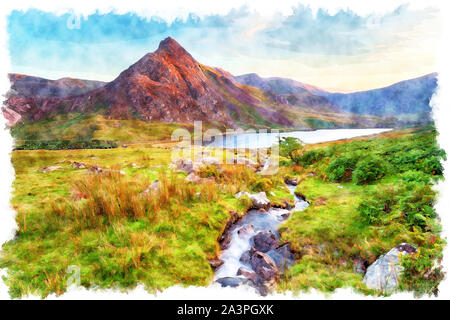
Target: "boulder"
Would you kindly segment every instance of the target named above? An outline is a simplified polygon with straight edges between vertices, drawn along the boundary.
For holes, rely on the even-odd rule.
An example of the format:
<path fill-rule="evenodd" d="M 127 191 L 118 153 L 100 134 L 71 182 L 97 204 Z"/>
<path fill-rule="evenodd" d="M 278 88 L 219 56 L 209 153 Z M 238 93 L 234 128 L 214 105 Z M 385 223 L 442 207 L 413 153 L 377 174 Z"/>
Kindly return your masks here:
<path fill-rule="evenodd" d="M 255 249 L 264 253 L 276 248 L 278 245 L 278 239 L 276 235 L 271 231 L 270 230 L 268 231 L 263 231 L 256 234 L 251 240 Z"/>
<path fill-rule="evenodd" d="M 242 276 L 252 281 L 257 281 L 257 274 L 252 270 L 247 269 L 242 267 L 240 267 L 237 272 L 238 277 L 239 276 Z"/>
<path fill-rule="evenodd" d="M 221 284 L 222 287 L 237 287 L 243 285 L 248 284 L 249 280 L 245 278 L 241 277 L 224 277 L 216 280 L 216 282 Z"/>
<path fill-rule="evenodd" d="M 169 167 L 179 171 L 183 171 L 189 174 L 190 173 L 194 171 L 194 168 L 192 160 L 188 159 L 178 159 L 174 161 L 173 161 Z"/>
<path fill-rule="evenodd" d="M 103 173 L 103 169 L 100 167 L 95 165 L 90 167 L 89 167 L 87 171 L 87 173 L 99 174 Z"/>
<path fill-rule="evenodd" d="M 250 261 L 251 266 L 257 275 L 259 280 L 262 282 L 266 282 L 270 283 L 274 282 L 277 278 L 279 274 L 278 273 L 278 269 L 274 261 L 269 256 L 264 253 L 259 251 L 255 251 L 251 256 Z"/>
<path fill-rule="evenodd" d="M 248 167 L 254 168 L 258 168 L 259 166 L 259 164 L 255 161 L 249 158 L 238 156 L 240 157 L 236 157 L 229 159 L 227 159 L 227 163 L 232 164 L 240 164 L 244 165 Z"/>
<path fill-rule="evenodd" d="M 40 172 L 41 172 L 45 173 L 54 171 L 63 168 L 60 166 L 48 166 L 50 167 L 45 167 L 41 169 L 40 168 Z"/>
<path fill-rule="evenodd" d="M 144 194 L 153 193 L 158 191 L 160 187 L 160 184 L 159 180 L 156 180 L 142 192 Z"/>
<path fill-rule="evenodd" d="M 265 192 L 255 193 L 256 194 L 251 194 L 245 191 L 242 191 L 236 194 L 235 193 L 235 198 L 239 198 L 245 195 L 245 196 L 249 197 L 252 202 L 254 207 L 258 209 L 261 208 L 266 208 L 270 205 L 270 201 L 267 197 Z"/>
<path fill-rule="evenodd" d="M 74 161 L 76 162 L 71 163 L 73 164 L 71 165 L 77 169 L 82 169 L 86 168 L 86 165 L 84 163 L 78 162 Z"/>
<path fill-rule="evenodd" d="M 215 270 L 220 267 L 220 266 L 224 264 L 224 261 L 219 259 L 212 259 L 207 261 L 209 262 L 209 263 L 212 269 Z"/>
<path fill-rule="evenodd" d="M 287 184 L 291 185 L 296 186 L 298 185 L 298 181 L 297 178 L 295 178 L 285 177 L 284 182 Z"/>
<path fill-rule="evenodd" d="M 214 177 L 202 178 L 198 176 L 193 172 L 191 172 L 185 179 L 185 181 L 195 183 L 193 184 L 198 184 L 211 182 L 215 182 L 215 178 Z"/>
<path fill-rule="evenodd" d="M 380 291 L 386 293 L 391 293 L 397 289 L 401 272 L 403 268 L 400 263 L 400 259 L 401 255 L 408 255 L 417 251 L 417 249 L 412 245 L 406 243 L 402 243 L 392 249 L 386 254 L 379 257 L 373 264 L 369 266 L 363 280 L 368 288 Z"/>
<path fill-rule="evenodd" d="M 290 249 L 290 245 L 291 244 L 288 243 L 271 250 L 266 253 L 275 263 L 279 271 L 282 272 L 292 265 L 295 260 L 295 255 Z"/>
<path fill-rule="evenodd" d="M 251 201 L 252 199 L 253 205 L 254 207 L 259 208 L 265 208 L 269 206 L 270 206 L 270 201 L 267 197 L 265 192 L 259 192 L 261 193 L 251 194 L 250 197 Z"/>
<path fill-rule="evenodd" d="M 241 262 L 246 265 L 251 265 L 251 260 L 250 262 L 251 257 L 256 250 L 252 247 L 251 249 L 244 252 L 241 256 L 239 260 Z"/>

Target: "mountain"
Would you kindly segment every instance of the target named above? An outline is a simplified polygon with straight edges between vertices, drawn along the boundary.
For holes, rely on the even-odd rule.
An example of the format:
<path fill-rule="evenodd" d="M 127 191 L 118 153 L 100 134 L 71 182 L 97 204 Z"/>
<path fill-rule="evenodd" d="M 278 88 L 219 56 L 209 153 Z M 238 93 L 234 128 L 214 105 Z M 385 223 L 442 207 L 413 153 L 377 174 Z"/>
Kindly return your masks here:
<path fill-rule="evenodd" d="M 433 73 L 420 77 L 403 81 L 383 88 L 351 93 L 331 93 L 314 86 L 308 85 L 294 80 L 282 78 L 262 78 L 253 73 L 234 77 L 235 80 L 241 83 L 272 91 L 287 98 L 290 103 L 294 105 L 306 105 L 317 108 L 325 106 L 330 110 L 345 112 L 362 115 L 371 115 L 381 117 L 394 117 L 400 119 L 407 119 L 414 122 L 430 121 L 430 115 L 431 107 L 428 105 L 437 86 L 437 74 Z"/>
<path fill-rule="evenodd" d="M 56 80 L 52 80 L 20 74 L 9 74 L 9 78 L 11 83 L 11 90 L 10 94 L 19 96 L 20 97 L 41 97 L 45 98 L 52 97 L 66 97 L 80 95 L 103 86 L 106 84 L 105 82 L 89 80 L 85 80 L 70 78 L 63 78 Z"/>
<path fill-rule="evenodd" d="M 271 87 L 258 88 L 254 86 L 240 83 L 227 71 L 199 63 L 175 40 L 169 37 L 161 41 L 156 51 L 147 54 L 120 74 L 117 78 L 108 83 L 95 82 L 73 79 L 48 80 L 24 75 L 11 75 L 12 89 L 2 110 L 10 125 L 14 127 L 13 133 L 21 132 L 21 139 L 41 139 L 44 131 L 47 137 L 57 138 L 61 136 L 68 140 L 76 132 L 80 133 L 87 132 L 89 137 L 108 137 L 109 132 L 135 132 L 138 125 L 132 122 L 116 122 L 130 120 L 151 123 L 166 123 L 191 124 L 196 120 L 202 120 L 207 127 L 226 128 L 261 128 L 300 129 L 384 126 L 384 120 L 376 117 L 357 116 L 342 111 L 325 97 L 310 92 L 316 92 L 317 88 L 303 85 L 303 90 L 294 81 L 288 81 L 298 87 L 290 92 L 288 86 L 278 85 L 285 91 L 276 90 Z M 118 137 L 130 136 L 119 134 Z"/>
<path fill-rule="evenodd" d="M 399 82 L 387 87 L 372 90 L 350 93 L 323 93 L 321 94 L 340 106 L 343 110 L 354 113 L 361 114 L 367 114 L 386 117 L 386 116 L 415 115 L 419 117 L 430 114 L 431 108 L 429 104 L 432 96 L 437 86 L 437 73 L 433 73 L 421 77 Z"/>
<path fill-rule="evenodd" d="M 306 84 L 290 79 L 275 77 L 263 78 L 254 73 L 237 76 L 234 76 L 234 80 L 240 83 L 258 88 L 275 93 L 285 98 L 289 104 L 299 106 L 305 106 L 317 110 L 323 110 L 339 112 L 341 111 L 338 105 L 334 103 L 324 96 L 326 92 L 314 86 Z"/>

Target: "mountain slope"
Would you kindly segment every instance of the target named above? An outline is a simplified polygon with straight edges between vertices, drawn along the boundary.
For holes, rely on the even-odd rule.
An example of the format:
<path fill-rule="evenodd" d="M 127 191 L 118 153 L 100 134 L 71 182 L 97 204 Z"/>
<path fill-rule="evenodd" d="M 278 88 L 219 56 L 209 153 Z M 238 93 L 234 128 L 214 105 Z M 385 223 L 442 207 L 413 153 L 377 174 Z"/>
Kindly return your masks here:
<path fill-rule="evenodd" d="M 334 103 L 322 95 L 322 94 L 326 92 L 314 86 L 306 84 L 290 79 L 274 77 L 268 78 L 263 78 L 254 73 L 247 74 L 238 76 L 234 76 L 234 80 L 240 83 L 259 88 L 263 90 L 270 91 L 281 96 L 290 104 L 296 106 L 308 107 L 318 111 L 332 111 L 339 112 L 340 110 L 339 106 Z"/>
<path fill-rule="evenodd" d="M 56 80 L 52 80 L 20 74 L 9 74 L 9 77 L 11 84 L 12 94 L 21 97 L 40 97 L 44 98 L 55 97 L 61 97 L 59 98 L 80 95 L 101 87 L 105 85 L 105 82 L 70 78 L 63 78 Z"/>
<path fill-rule="evenodd" d="M 366 91 L 351 93 L 323 93 L 324 96 L 340 106 L 343 110 L 354 113 L 361 114 L 367 114 L 379 116 L 415 115 L 420 117 L 423 115 L 429 115 L 431 110 L 429 104 L 432 96 L 437 86 L 437 74 L 433 73 L 424 76 L 396 83 L 387 87 Z"/>
<path fill-rule="evenodd" d="M 81 86 L 76 86 L 77 80 L 72 78 L 69 85 L 58 91 L 52 89 L 57 83 L 60 88 L 67 82 L 62 79 L 48 82 L 50 87 L 47 91 L 34 83 L 44 83 L 48 80 L 13 81 L 13 86 L 19 88 L 9 95 L 6 105 L 2 110 L 10 125 L 15 127 L 14 132 L 23 139 L 44 139 L 48 137 L 57 138 L 60 134 L 66 139 L 72 139 L 76 130 L 85 138 L 98 136 L 98 131 L 104 129 L 108 132 L 115 132 L 113 136 L 130 136 L 126 131 L 134 131 L 134 127 L 148 127 L 143 124 L 131 121 L 153 122 L 159 126 L 163 123 L 191 124 L 199 120 L 204 122 L 205 127 L 226 128 L 261 128 L 302 129 L 385 126 L 384 120 L 373 116 L 361 116 L 343 112 L 326 98 L 311 93 L 306 90 L 320 90 L 311 86 L 304 85 L 304 89 L 280 94 L 276 92 L 240 83 L 229 73 L 219 68 L 208 67 L 198 62 L 172 38 L 168 37 L 160 43 L 156 51 L 147 54 L 120 74 L 116 79 L 106 84 L 85 82 L 81 81 L 83 90 L 90 85 L 97 87 L 87 92 L 79 92 Z"/>

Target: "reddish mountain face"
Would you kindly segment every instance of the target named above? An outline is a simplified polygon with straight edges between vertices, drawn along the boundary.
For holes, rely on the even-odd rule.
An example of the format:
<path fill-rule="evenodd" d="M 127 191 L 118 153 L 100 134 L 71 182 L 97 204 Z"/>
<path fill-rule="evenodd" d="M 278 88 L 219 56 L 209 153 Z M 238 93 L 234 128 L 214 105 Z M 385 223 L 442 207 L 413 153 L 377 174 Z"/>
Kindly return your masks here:
<path fill-rule="evenodd" d="M 132 118 L 137 114 L 141 120 L 158 120 L 168 122 L 182 122 L 200 120 L 219 121 L 230 125 L 232 122 L 224 106 L 222 97 L 209 82 L 203 73 L 199 63 L 183 48 L 172 38 L 167 38 L 161 42 L 158 49 L 153 53 L 147 54 L 136 63 L 123 72 L 113 81 L 102 88 L 93 92 L 88 96 L 88 100 L 99 103 L 106 102 L 109 106 L 110 116 L 114 118 Z"/>

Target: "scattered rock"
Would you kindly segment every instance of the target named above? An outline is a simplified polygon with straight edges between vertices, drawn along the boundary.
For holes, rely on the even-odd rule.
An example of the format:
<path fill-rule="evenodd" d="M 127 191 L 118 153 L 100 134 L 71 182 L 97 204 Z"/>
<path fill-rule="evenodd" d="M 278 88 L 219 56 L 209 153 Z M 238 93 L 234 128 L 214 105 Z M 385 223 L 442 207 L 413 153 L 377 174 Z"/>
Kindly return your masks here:
<path fill-rule="evenodd" d="M 412 244 L 402 243 L 392 249 L 386 254 L 379 257 L 373 264 L 369 266 L 363 280 L 368 288 L 378 290 L 388 294 L 396 290 L 399 283 L 399 278 L 403 269 L 403 268 L 400 264 L 400 255 L 406 255 L 417 252 L 417 250 Z"/>
<path fill-rule="evenodd" d="M 225 277 L 223 278 L 217 279 L 216 282 L 221 284 L 222 287 L 239 287 L 237 286 L 248 284 L 249 280 L 245 278 L 239 277 Z"/>
<path fill-rule="evenodd" d="M 221 266 L 222 264 L 223 266 L 224 261 L 219 259 L 211 259 L 213 260 L 208 260 L 209 263 L 212 269 L 215 270 Z"/>
<path fill-rule="evenodd" d="M 60 166 L 48 166 L 50 167 L 45 167 L 39 170 L 40 172 L 47 173 L 45 172 L 50 172 L 63 168 Z"/>
<path fill-rule="evenodd" d="M 140 168 L 136 163 L 132 163 L 129 165 L 133 168 Z"/>
<path fill-rule="evenodd" d="M 194 168 L 192 160 L 188 159 L 177 159 L 171 163 L 169 167 L 170 167 L 176 170 L 183 171 L 189 174 L 194 171 Z"/>
<path fill-rule="evenodd" d="M 211 165 L 218 166 L 220 165 L 219 160 L 213 157 L 209 157 L 210 156 L 206 157 L 202 157 L 201 159 L 201 163 L 203 163 L 205 165 Z"/>
<path fill-rule="evenodd" d="M 271 250 L 266 253 L 268 256 L 272 258 L 276 265 L 278 270 L 281 271 L 285 270 L 292 265 L 295 260 L 295 254 L 291 251 L 289 242 Z"/>
<path fill-rule="evenodd" d="M 278 240 L 276 235 L 271 231 L 264 231 L 257 233 L 251 240 L 255 249 L 264 253 L 276 248 L 278 245 Z"/>
<path fill-rule="evenodd" d="M 259 251 L 255 251 L 252 255 L 250 259 L 250 263 L 252 268 L 255 272 L 257 274 L 258 278 L 261 282 L 266 282 L 269 284 L 273 283 L 277 279 L 278 275 L 278 269 L 274 261 L 269 256 L 264 253 Z"/>
<path fill-rule="evenodd" d="M 241 256 L 239 260 L 242 263 L 250 266 L 251 264 L 250 259 L 252 255 L 256 250 L 253 248 L 251 248 L 251 249 L 244 252 Z"/>
<path fill-rule="evenodd" d="M 285 177 L 284 181 L 285 183 L 290 185 L 297 186 L 298 184 L 298 180 L 297 178 L 293 178 Z"/>
<path fill-rule="evenodd" d="M 104 170 L 100 167 L 95 165 L 90 167 L 89 167 L 87 171 L 87 173 L 99 174 L 103 173 Z"/>
<path fill-rule="evenodd" d="M 72 162 L 72 166 L 76 168 L 77 169 L 83 169 L 87 167 L 86 164 L 79 162 L 78 162 L 74 161 L 76 162 Z"/>
<path fill-rule="evenodd" d="M 240 267 L 237 272 L 238 277 L 239 276 L 243 276 L 248 279 L 252 281 L 257 281 L 257 275 L 253 270 L 249 270 L 245 268 L 241 267 Z"/>
<path fill-rule="evenodd" d="M 259 167 L 259 164 L 255 161 L 249 158 L 238 156 L 240 157 L 236 157 L 229 159 L 227 159 L 227 163 L 232 164 L 240 164 L 244 165 L 248 167 L 255 168 Z"/>
<path fill-rule="evenodd" d="M 270 201 L 267 197 L 265 192 L 255 193 L 256 194 L 251 194 L 245 191 L 241 191 L 235 195 L 235 198 L 239 198 L 245 195 L 251 199 L 254 207 L 258 209 L 261 208 L 266 208 L 270 206 Z"/>
<path fill-rule="evenodd" d="M 158 191 L 160 187 L 160 183 L 159 180 L 156 180 L 142 192 L 142 194 L 146 194 L 156 192 Z"/>
<path fill-rule="evenodd" d="M 215 182 L 215 178 L 214 177 L 202 178 L 198 176 L 193 172 L 191 172 L 185 179 L 185 181 L 194 183 L 195 184 L 206 183 L 211 182 Z"/>

